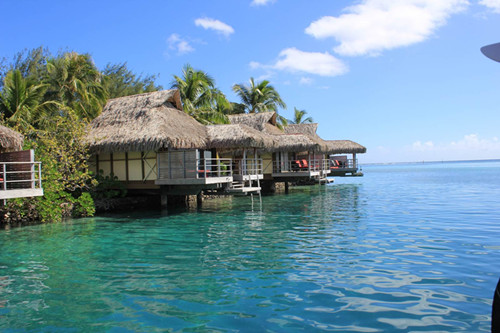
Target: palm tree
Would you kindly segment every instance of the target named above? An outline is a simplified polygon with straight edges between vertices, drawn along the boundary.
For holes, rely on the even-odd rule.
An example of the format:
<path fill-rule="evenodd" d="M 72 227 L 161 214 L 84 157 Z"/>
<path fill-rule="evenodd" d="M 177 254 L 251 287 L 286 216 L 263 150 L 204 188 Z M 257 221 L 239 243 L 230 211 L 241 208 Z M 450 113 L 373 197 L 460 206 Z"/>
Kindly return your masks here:
<path fill-rule="evenodd" d="M 308 117 L 304 119 L 304 116 L 308 113 L 304 110 L 300 110 L 296 108 L 294 108 L 294 118 L 291 120 L 289 120 L 289 123 L 293 124 L 297 124 L 312 123 L 313 121 L 312 117 Z"/>
<path fill-rule="evenodd" d="M 56 100 L 74 110 L 81 119 L 93 120 L 100 113 L 106 102 L 108 97 L 106 91 L 101 83 L 101 74 L 92 61 L 90 55 L 86 54 L 79 54 L 74 52 L 70 52 L 56 58 L 49 59 L 47 63 L 47 76 L 45 82 L 49 83 L 49 88 L 47 92 L 47 98 L 51 100 Z"/>
<path fill-rule="evenodd" d="M 286 108 L 286 104 L 284 103 L 279 94 L 271 84 L 266 79 L 256 84 L 253 78 L 250 78 L 250 85 L 248 86 L 241 84 L 235 84 L 232 88 L 235 93 L 240 97 L 242 104 L 244 104 L 246 110 L 250 113 L 266 112 L 273 111 L 277 113 L 278 107 Z"/>
<path fill-rule="evenodd" d="M 5 78 L 2 92 L 0 94 L 0 114 L 10 126 L 25 130 L 31 127 L 37 127 L 38 122 L 44 118 L 45 114 L 51 107 L 57 104 L 52 101 L 44 101 L 44 95 L 47 89 L 47 84 L 36 84 L 35 80 L 29 77 L 24 79 L 20 71 L 16 69 L 8 72 Z"/>
<path fill-rule="evenodd" d="M 231 108 L 230 104 L 222 92 L 216 88 L 214 79 L 208 74 L 200 70 L 195 70 L 191 65 L 187 64 L 183 67 L 182 77 L 175 76 L 170 88 L 178 89 L 183 103 L 184 111 L 202 123 L 227 123 L 228 121 L 224 111 Z"/>

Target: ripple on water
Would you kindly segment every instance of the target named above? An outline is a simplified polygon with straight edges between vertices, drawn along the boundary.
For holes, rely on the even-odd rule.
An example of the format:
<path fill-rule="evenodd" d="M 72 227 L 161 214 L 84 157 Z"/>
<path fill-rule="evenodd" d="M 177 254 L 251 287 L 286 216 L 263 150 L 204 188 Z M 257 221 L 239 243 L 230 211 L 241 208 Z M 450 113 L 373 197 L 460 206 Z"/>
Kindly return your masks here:
<path fill-rule="evenodd" d="M 448 169 L 440 165 L 372 167 L 362 179 L 340 179 L 333 185 L 293 189 L 292 194 L 264 197 L 262 211 L 252 209 L 248 197 L 208 201 L 199 211 L 180 210 L 165 216 L 152 212 L 77 220 L 54 225 L 43 225 L 0 232 L 0 331 L 146 331 L 281 332 L 304 331 L 369 332 L 466 332 L 489 331 L 492 292 L 498 279 L 500 217 L 496 214 L 500 208 L 499 163 L 479 168 L 464 168 L 457 164 Z"/>

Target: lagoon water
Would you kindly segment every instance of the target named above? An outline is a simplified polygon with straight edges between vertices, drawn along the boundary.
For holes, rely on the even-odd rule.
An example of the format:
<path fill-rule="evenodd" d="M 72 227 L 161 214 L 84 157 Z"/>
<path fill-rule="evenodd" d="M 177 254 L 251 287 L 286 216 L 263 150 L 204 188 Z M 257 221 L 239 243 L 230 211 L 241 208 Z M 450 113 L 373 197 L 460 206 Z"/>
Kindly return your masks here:
<path fill-rule="evenodd" d="M 256 200 L 254 210 L 248 197 L 230 198 L 205 202 L 201 209 L 175 211 L 166 215 L 159 212 L 140 212 L 68 221 L 64 223 L 33 226 L 0 231 L 0 331 L 9 332 L 282 332 L 340 331 L 344 332 L 486 332 L 490 330 L 492 295 L 500 274 L 500 161 L 417 164 L 364 167 L 365 178 L 336 178 L 334 185 L 292 188 L 290 193 L 264 197 L 261 211 Z"/>

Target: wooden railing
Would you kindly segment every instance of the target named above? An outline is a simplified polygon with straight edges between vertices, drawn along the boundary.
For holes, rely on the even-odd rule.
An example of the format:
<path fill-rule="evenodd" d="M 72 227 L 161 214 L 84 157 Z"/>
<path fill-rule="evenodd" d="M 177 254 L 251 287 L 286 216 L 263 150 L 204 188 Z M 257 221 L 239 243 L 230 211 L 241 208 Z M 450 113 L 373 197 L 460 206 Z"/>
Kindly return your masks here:
<path fill-rule="evenodd" d="M 235 174 L 244 175 L 242 176 L 253 175 L 262 174 L 263 172 L 263 160 L 261 159 L 245 159 L 247 160 L 239 159 L 234 159 L 233 162 L 233 171 Z"/>
<path fill-rule="evenodd" d="M 202 158 L 188 158 L 167 160 L 169 158 L 163 159 L 163 156 L 167 157 L 167 153 L 160 153 L 158 161 L 158 179 L 197 179 L 204 178 L 229 177 L 233 175 L 232 163 L 232 159 Z"/>
<path fill-rule="evenodd" d="M 331 158 L 333 159 L 330 159 L 330 170 L 334 170 L 353 169 L 357 169 L 358 162 L 357 159 L 337 160 L 335 158 Z"/>
<path fill-rule="evenodd" d="M 304 159 L 299 159 L 295 160 L 289 161 L 287 163 L 283 162 L 273 161 L 273 173 L 293 172 L 316 171 L 321 171 L 329 169 L 329 161 L 324 159 L 310 159 L 312 160 Z"/>
<path fill-rule="evenodd" d="M 0 162 L 0 190 L 5 191 L 9 190 L 30 189 L 42 189 L 41 162 Z"/>

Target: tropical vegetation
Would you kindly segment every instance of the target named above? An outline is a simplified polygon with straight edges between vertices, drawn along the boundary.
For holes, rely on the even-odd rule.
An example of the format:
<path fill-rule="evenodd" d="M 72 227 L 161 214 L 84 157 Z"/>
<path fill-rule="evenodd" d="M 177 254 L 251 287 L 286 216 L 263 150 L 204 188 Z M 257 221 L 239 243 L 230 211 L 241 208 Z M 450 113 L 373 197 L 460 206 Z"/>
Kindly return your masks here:
<path fill-rule="evenodd" d="M 44 197 L 9 200 L 6 206 L 0 206 L 0 223 L 39 221 L 57 221 L 66 216 L 88 216 L 94 214 L 94 199 L 106 197 L 112 193 L 103 193 L 114 180 L 97 175 L 91 175 L 88 171 L 89 151 L 84 139 L 86 125 L 100 113 L 108 99 L 156 91 L 164 89 L 156 83 L 157 75 L 138 75 L 128 68 L 127 63 L 108 64 L 101 71 L 95 64 L 90 55 L 73 52 L 62 52 L 55 55 L 45 48 L 40 47 L 32 50 L 25 50 L 15 55 L 11 62 L 0 58 L 0 124 L 21 132 L 25 137 L 25 149 L 36 149 L 36 158 L 43 163 L 42 173 L 44 192 Z M 216 85 L 214 79 L 207 73 L 186 63 L 180 76 L 174 75 L 170 88 L 179 89 L 185 112 L 204 124 L 228 123 L 228 114 L 243 113 L 274 112 L 287 107 L 277 91 L 266 79 L 258 83 L 251 77 L 249 85 L 237 84 L 231 88 L 240 99 L 240 103 L 230 102 Z M 288 121 L 279 115 L 279 123 L 284 126 Z M 123 196 L 123 191 L 117 191 L 118 196 Z"/>
<path fill-rule="evenodd" d="M 240 84 L 236 84 L 232 87 L 233 91 L 237 94 L 248 113 L 269 112 L 278 112 L 279 107 L 286 108 L 286 105 L 279 94 L 269 81 L 265 80 L 259 82 L 255 82 L 253 77 L 251 77 L 249 85 Z"/>
<path fill-rule="evenodd" d="M 300 124 L 311 123 L 313 122 L 313 118 L 311 117 L 305 117 L 307 114 L 308 113 L 304 110 L 300 110 L 295 107 L 294 110 L 294 118 L 290 120 L 288 120 L 288 123 L 293 124 Z"/>
<path fill-rule="evenodd" d="M 171 88 L 178 89 L 183 103 L 184 111 L 202 123 L 206 124 L 213 123 L 219 124 L 228 122 L 226 114 L 230 113 L 232 106 L 221 91 L 215 87 L 215 81 L 208 73 L 194 69 L 191 65 L 187 64 L 183 67 L 182 76 L 178 76 L 174 75 L 174 80 L 172 81 Z"/>

